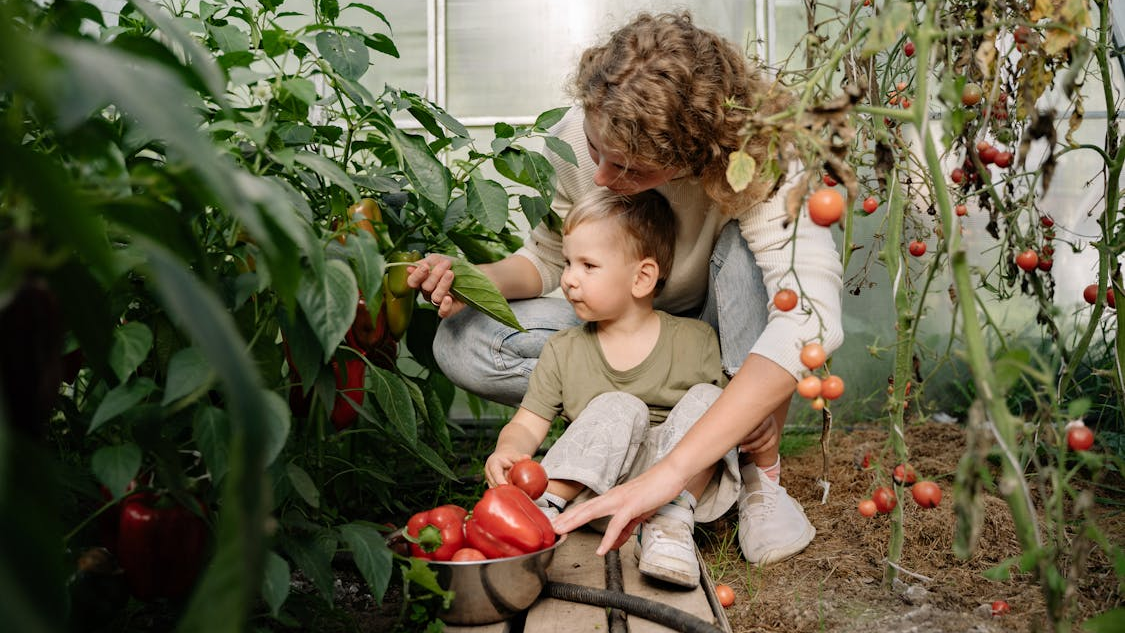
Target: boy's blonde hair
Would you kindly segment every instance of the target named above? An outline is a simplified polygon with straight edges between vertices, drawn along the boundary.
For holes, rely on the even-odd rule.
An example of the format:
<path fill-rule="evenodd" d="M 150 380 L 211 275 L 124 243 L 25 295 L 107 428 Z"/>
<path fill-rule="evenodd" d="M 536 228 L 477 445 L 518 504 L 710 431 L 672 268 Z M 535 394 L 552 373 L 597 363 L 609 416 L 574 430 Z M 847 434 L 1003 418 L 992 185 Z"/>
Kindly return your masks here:
<path fill-rule="evenodd" d="M 743 141 L 744 129 L 752 114 L 768 115 L 783 111 L 794 101 L 793 95 L 746 58 L 743 52 L 718 34 L 696 27 L 689 12 L 654 14 L 643 13 L 611 34 L 607 42 L 584 50 L 570 90 L 587 114 L 597 115 L 598 133 L 606 146 L 622 152 L 629 159 L 663 168 L 687 168 L 700 180 L 708 196 L 729 216 L 736 216 L 771 196 L 780 182 L 760 169 L 758 177 L 745 189 L 736 193 L 725 179 L 730 154 L 740 149 L 751 155 L 760 167 L 772 159 L 769 134 L 759 134 Z"/>
<path fill-rule="evenodd" d="M 567 235 L 582 223 L 599 220 L 610 220 L 617 226 L 625 239 L 622 247 L 638 260 L 651 257 L 658 265 L 658 277 L 654 295 L 659 295 L 673 266 L 676 232 L 676 218 L 669 204 L 663 195 L 652 189 L 629 196 L 618 194 L 599 186 L 577 202 L 564 220 L 562 234 Z"/>

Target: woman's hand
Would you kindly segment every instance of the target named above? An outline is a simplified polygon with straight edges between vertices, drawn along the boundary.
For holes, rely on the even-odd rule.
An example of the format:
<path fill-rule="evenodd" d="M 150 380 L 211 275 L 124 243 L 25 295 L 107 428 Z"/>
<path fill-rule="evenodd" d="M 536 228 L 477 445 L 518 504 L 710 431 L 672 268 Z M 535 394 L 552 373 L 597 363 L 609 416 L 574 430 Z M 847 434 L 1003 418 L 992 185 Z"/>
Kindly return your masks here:
<path fill-rule="evenodd" d="M 450 317 L 465 308 L 465 304 L 453 296 L 450 291 L 454 280 L 454 274 L 452 270 L 452 260 L 444 255 L 431 253 L 408 268 L 407 284 L 412 288 L 420 290 L 424 298 L 436 307 L 440 318 Z"/>
<path fill-rule="evenodd" d="M 508 473 L 514 463 L 523 459 L 530 459 L 531 455 L 514 451 L 498 449 L 487 458 L 484 469 L 485 478 L 490 488 L 503 484 L 508 483 Z"/>
<path fill-rule="evenodd" d="M 597 518 L 611 516 L 602 540 L 595 553 L 603 556 L 612 549 L 618 549 L 630 538 L 636 526 L 654 514 L 656 510 L 673 499 L 684 489 L 686 481 L 664 460 L 636 478 L 610 489 L 602 495 L 568 508 L 552 522 L 557 533 L 562 534 L 570 532 Z"/>

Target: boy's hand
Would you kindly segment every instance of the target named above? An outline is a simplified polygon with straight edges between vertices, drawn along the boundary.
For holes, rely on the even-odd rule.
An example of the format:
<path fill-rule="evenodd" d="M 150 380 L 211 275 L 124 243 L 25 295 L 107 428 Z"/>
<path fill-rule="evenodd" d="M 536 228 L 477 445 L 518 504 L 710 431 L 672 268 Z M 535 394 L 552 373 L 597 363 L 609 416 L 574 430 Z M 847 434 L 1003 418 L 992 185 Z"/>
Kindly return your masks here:
<path fill-rule="evenodd" d="M 508 483 L 508 472 L 514 464 L 522 459 L 529 459 L 531 456 L 525 453 L 502 449 L 498 449 L 487 458 L 484 471 L 486 480 L 491 488 L 503 484 Z"/>

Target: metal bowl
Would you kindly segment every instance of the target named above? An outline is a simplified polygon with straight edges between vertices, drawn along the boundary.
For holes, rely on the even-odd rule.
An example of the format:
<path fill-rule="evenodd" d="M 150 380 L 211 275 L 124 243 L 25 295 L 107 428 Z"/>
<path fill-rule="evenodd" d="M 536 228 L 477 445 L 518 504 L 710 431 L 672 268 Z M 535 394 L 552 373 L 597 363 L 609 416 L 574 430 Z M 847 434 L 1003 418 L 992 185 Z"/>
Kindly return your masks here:
<path fill-rule="evenodd" d="M 449 609 L 438 616 L 447 623 L 461 625 L 477 625 L 501 622 L 529 608 L 539 596 L 547 582 L 547 572 L 556 550 L 567 538 L 564 534 L 550 548 L 519 556 L 481 561 L 451 562 L 428 561 L 428 565 L 434 570 L 443 589 L 452 590 L 455 594 Z"/>

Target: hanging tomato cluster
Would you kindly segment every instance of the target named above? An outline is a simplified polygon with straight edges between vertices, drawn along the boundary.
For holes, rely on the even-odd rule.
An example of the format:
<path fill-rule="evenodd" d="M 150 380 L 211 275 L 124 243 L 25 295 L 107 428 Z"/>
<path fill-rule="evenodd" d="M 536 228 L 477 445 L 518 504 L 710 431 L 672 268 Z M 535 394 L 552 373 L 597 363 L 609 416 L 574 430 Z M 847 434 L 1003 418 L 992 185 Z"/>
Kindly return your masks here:
<path fill-rule="evenodd" d="M 798 382 L 797 393 L 806 399 L 811 401 L 811 405 L 814 410 L 820 410 L 824 408 L 826 400 L 834 400 L 843 395 L 845 388 L 844 381 L 838 376 L 829 374 L 822 378 L 814 372 L 823 366 L 827 358 L 826 352 L 820 343 L 810 342 L 803 347 L 800 354 L 801 363 L 811 372 Z"/>

